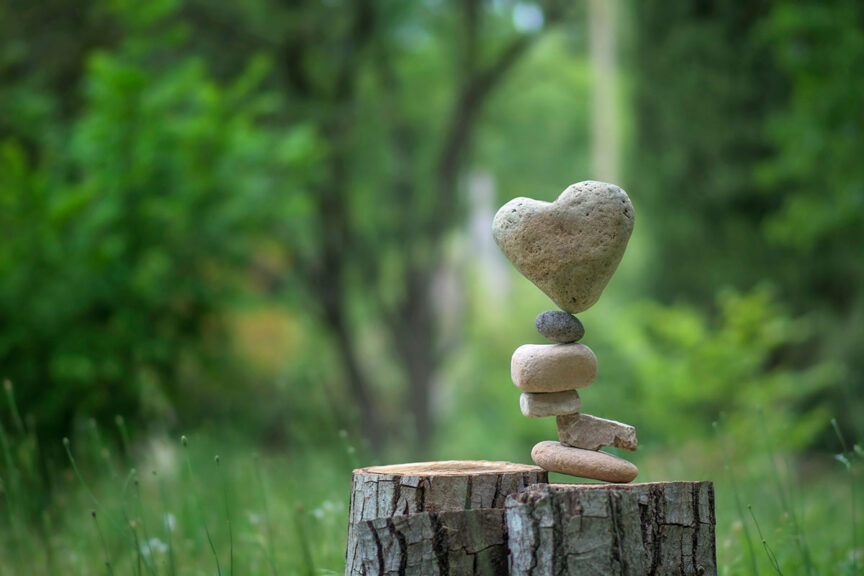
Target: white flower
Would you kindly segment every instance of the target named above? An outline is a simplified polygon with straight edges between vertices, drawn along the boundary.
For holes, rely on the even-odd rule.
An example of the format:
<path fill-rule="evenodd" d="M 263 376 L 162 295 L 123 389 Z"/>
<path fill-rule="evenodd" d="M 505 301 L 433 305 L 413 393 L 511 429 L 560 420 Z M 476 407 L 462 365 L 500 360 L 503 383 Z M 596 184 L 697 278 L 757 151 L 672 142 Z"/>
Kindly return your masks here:
<path fill-rule="evenodd" d="M 342 505 L 340 502 L 336 502 L 329 500 L 324 500 L 318 508 L 314 509 L 312 513 L 315 518 L 320 520 L 327 516 L 331 516 L 339 513 L 342 509 Z"/>
<path fill-rule="evenodd" d="M 158 538 L 154 537 L 147 541 L 142 547 L 141 553 L 145 556 L 149 556 L 152 553 L 164 554 L 168 550 L 168 546 Z"/>

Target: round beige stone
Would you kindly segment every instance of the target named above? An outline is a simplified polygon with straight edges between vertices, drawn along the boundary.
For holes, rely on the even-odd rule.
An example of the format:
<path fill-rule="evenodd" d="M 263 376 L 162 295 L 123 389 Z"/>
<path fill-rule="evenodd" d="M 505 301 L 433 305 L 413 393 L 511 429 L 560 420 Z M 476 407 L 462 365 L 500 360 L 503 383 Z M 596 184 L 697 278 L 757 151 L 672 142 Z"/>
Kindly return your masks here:
<path fill-rule="evenodd" d="M 629 483 L 638 476 L 638 468 L 631 462 L 604 452 L 568 447 L 554 441 L 543 441 L 533 447 L 531 457 L 535 464 L 548 471 L 560 473 L 578 477 L 617 483 Z"/>
<path fill-rule="evenodd" d="M 591 349 L 583 344 L 575 343 L 571 344 L 549 344 L 543 345 L 529 344 L 521 346 L 515 351 L 511 359 L 511 377 L 514 385 L 525 392 L 534 393 L 551 393 L 587 387 L 595 381 L 598 369 L 596 357 Z"/>
<path fill-rule="evenodd" d="M 569 415 L 577 413 L 581 410 L 581 400 L 576 390 L 566 390 L 568 391 L 549 393 L 522 393 L 520 397 L 520 408 L 523 415 L 529 418 L 539 418 L 544 417 Z"/>

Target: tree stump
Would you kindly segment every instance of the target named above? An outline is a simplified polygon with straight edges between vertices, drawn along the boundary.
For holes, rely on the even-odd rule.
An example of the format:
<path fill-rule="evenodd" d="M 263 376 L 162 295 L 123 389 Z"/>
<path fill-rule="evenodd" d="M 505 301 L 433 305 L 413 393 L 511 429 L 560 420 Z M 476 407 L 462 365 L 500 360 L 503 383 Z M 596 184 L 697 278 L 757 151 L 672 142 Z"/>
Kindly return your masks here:
<path fill-rule="evenodd" d="M 651 575 L 716 575 L 714 492 L 712 482 L 668 482 L 640 484 L 558 484 L 533 486 L 506 499 L 506 518 L 510 559 L 510 572 L 513 576 L 618 575 L 640 576 Z"/>
<path fill-rule="evenodd" d="M 507 497 L 532 484 L 547 482 L 547 473 L 539 467 L 505 462 L 473 461 L 444 461 L 363 468 L 354 471 L 349 516 L 348 540 L 345 576 L 397 576 L 492 575 L 507 574 L 508 556 L 504 507 Z"/>

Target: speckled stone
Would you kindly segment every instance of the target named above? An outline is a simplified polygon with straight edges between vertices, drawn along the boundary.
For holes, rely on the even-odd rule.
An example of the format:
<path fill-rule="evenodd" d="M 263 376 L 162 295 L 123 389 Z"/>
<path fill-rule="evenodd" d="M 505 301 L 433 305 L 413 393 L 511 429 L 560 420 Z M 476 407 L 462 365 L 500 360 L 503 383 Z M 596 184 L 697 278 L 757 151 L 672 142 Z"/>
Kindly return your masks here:
<path fill-rule="evenodd" d="M 561 309 L 574 314 L 586 310 L 596 302 L 615 271 L 623 255 L 634 225 L 634 211 L 628 195 L 616 185 L 593 181 L 585 181 L 570 186 L 552 203 L 525 198 L 517 198 L 504 205 L 496 214 L 493 221 L 493 235 L 499 247 L 518 270 L 552 299 Z"/>
<path fill-rule="evenodd" d="M 558 392 L 587 387 L 593 383 L 597 375 L 597 360 L 592 350 L 583 344 L 575 343 L 571 344 L 551 344 L 543 345 L 529 344 L 519 347 L 514 353 L 511 359 L 511 376 L 513 384 L 525 392 L 538 393 Z"/>
<path fill-rule="evenodd" d="M 532 450 L 531 457 L 535 464 L 548 471 L 560 473 L 578 477 L 618 483 L 629 483 L 638 476 L 638 468 L 631 462 L 604 452 L 568 447 L 554 441 L 544 441 L 535 445 Z"/>
<path fill-rule="evenodd" d="M 581 413 L 577 414 L 560 415 L 556 418 L 559 440 L 564 445 L 591 450 L 596 450 L 608 446 L 633 451 L 637 449 L 638 442 L 635 427 L 619 422 L 596 417 L 588 414 Z"/>
<path fill-rule="evenodd" d="M 570 343 L 580 341 L 585 333 L 584 327 L 579 319 L 569 313 L 558 310 L 559 311 L 545 311 L 538 315 L 535 321 L 535 326 L 537 330 L 541 335 L 550 340 L 561 343 Z"/>
<path fill-rule="evenodd" d="M 576 390 L 565 391 L 552 393 L 523 393 L 520 397 L 520 408 L 522 413 L 525 417 L 534 418 L 557 416 L 578 413 L 581 409 L 581 400 Z"/>

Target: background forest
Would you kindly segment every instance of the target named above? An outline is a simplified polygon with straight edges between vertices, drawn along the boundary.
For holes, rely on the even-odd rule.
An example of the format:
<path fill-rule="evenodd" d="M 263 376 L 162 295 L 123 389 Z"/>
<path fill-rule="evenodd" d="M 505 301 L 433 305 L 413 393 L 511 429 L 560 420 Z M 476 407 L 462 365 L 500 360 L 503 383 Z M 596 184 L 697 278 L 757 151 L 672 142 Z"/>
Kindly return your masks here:
<path fill-rule="evenodd" d="M 628 191 L 636 211 L 636 228 L 621 266 L 597 306 L 579 316 L 601 367 L 598 382 L 582 394 L 595 413 L 637 426 L 640 481 L 711 479 L 716 483 L 720 574 L 861 574 L 864 570 L 862 483 L 864 378 L 864 5 L 855 1 L 720 1 L 301 0 L 151 0 L 0 0 L 0 380 L 0 574 L 341 574 L 351 468 L 374 463 L 463 458 L 527 461 L 533 443 L 554 436 L 554 422 L 522 419 L 509 377 L 509 356 L 521 343 L 542 341 L 532 322 L 553 304 L 508 264 L 490 238 L 495 209 L 517 195 L 552 201 L 569 183 L 591 179 L 613 181 Z"/>

